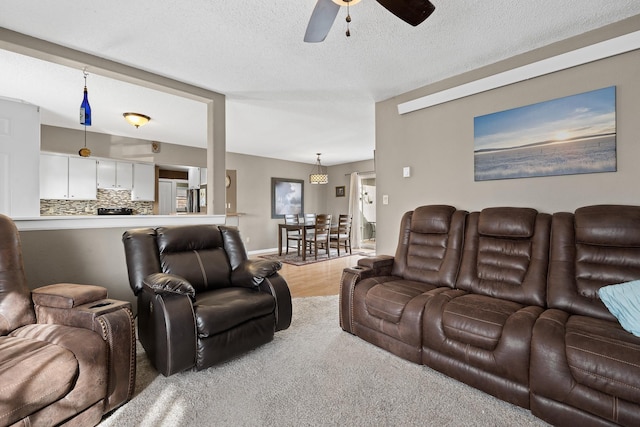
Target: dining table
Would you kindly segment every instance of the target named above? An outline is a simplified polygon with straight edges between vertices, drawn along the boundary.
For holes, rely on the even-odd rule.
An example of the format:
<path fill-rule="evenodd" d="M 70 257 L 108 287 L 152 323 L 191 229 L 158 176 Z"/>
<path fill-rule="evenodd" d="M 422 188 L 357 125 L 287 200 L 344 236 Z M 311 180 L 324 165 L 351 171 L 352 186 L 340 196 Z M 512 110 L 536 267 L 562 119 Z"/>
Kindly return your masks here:
<path fill-rule="evenodd" d="M 306 242 L 307 230 L 314 229 L 315 225 L 313 224 L 292 224 L 278 223 L 278 255 L 281 256 L 282 254 L 282 245 L 283 237 L 282 239 L 283 232 L 288 233 L 289 231 L 293 231 L 298 230 L 302 232 L 302 240 L 301 244 L 302 248 L 302 260 L 306 262 Z"/>

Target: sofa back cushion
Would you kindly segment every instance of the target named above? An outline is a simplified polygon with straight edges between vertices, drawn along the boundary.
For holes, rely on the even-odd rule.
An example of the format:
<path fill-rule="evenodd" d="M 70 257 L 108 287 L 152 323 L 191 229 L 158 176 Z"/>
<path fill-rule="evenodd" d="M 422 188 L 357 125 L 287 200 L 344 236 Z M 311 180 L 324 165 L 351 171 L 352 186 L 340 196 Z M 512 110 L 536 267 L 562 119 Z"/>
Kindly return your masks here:
<path fill-rule="evenodd" d="M 402 221 L 399 242 L 394 261 L 392 274 L 409 280 L 419 281 L 437 286 L 454 287 L 461 254 L 465 220 L 467 212 L 457 210 L 453 206 L 439 205 L 417 207 L 414 211 L 405 213 Z"/>
<path fill-rule="evenodd" d="M 640 206 L 606 205 L 595 205 L 577 209 L 574 214 L 561 212 L 554 214 L 553 219 L 547 304 L 551 308 L 557 308 L 572 313 L 610 320 L 616 320 L 598 297 L 598 290 L 604 286 L 640 279 Z"/>
<path fill-rule="evenodd" d="M 20 239 L 16 226 L 9 217 L 0 214 L 0 335 L 4 335 L 18 328 L 27 324 L 35 323 L 35 316 L 31 300 L 31 296 L 24 273 Z"/>
<path fill-rule="evenodd" d="M 164 273 L 174 274 L 182 277 L 189 281 L 197 292 L 231 286 L 231 266 L 223 245 L 222 234 L 216 225 L 191 225 L 175 227 L 161 227 L 156 229 L 161 268 Z"/>
<path fill-rule="evenodd" d="M 474 212 L 468 216 L 461 267 L 456 287 L 480 295 L 485 295 L 529 305 L 545 306 L 546 280 L 550 234 L 551 216 L 529 208 L 499 207 L 485 209 L 481 212 Z"/>

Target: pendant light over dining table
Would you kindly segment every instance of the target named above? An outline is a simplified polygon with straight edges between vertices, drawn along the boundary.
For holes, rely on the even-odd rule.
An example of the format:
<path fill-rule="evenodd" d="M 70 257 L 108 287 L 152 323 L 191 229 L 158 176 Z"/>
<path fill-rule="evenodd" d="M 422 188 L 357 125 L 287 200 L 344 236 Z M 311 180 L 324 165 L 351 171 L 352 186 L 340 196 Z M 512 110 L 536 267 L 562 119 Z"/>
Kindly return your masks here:
<path fill-rule="evenodd" d="M 324 172 L 324 171 L 321 165 L 320 158 L 321 153 L 317 153 L 317 161 L 315 166 L 312 172 L 309 176 L 309 180 L 310 184 L 328 184 L 328 174 Z"/>

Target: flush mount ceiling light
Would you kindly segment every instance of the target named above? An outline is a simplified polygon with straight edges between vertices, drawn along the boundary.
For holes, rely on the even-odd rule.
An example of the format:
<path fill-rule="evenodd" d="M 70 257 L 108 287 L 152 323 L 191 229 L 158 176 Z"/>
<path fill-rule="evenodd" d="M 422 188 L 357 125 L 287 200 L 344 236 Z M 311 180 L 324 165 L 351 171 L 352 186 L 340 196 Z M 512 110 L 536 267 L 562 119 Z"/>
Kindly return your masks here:
<path fill-rule="evenodd" d="M 320 153 L 316 153 L 317 155 L 317 161 L 315 166 L 312 172 L 309 176 L 309 182 L 312 184 L 328 184 L 328 174 L 324 172 L 320 162 Z"/>
<path fill-rule="evenodd" d="M 143 114 L 131 112 L 125 112 L 127 113 L 123 113 L 123 115 L 126 121 L 137 128 L 141 126 L 143 126 L 148 123 L 151 119 L 149 116 Z"/>

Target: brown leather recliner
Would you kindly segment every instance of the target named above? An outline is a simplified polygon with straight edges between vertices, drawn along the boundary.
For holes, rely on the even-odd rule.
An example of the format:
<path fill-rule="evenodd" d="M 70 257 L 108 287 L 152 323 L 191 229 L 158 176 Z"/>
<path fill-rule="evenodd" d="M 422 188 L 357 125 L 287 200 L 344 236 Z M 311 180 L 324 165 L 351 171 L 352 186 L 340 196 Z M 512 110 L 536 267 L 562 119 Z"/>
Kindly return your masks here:
<path fill-rule="evenodd" d="M 534 327 L 531 362 L 531 410 L 533 414 L 555 425 L 601 426 L 618 424 L 628 426 L 640 426 L 640 338 L 624 330 L 598 297 L 598 290 L 603 286 L 640 279 L 640 206 L 599 205 L 580 208 L 574 213 L 555 213 L 553 219 L 547 298 L 548 310 L 541 315 Z"/>
<path fill-rule="evenodd" d="M 292 313 L 291 297 L 286 281 L 277 272 L 282 265 L 278 262 L 263 260 L 249 260 L 237 228 L 211 225 L 188 225 L 128 230 L 123 236 L 130 285 L 138 300 L 138 333 L 140 341 L 157 370 L 166 376 L 191 368 L 201 370 L 255 348 L 272 340 L 275 332 L 289 327 Z"/>
<path fill-rule="evenodd" d="M 340 324 L 343 329 L 410 361 L 421 364 L 422 342 L 422 318 L 428 291 L 449 289 L 454 286 L 462 251 L 464 225 L 467 212 L 443 205 L 421 206 L 404 215 L 401 224 L 399 242 L 395 257 L 383 256 L 359 259 L 358 266 L 345 269 L 341 281 Z"/>
<path fill-rule="evenodd" d="M 468 214 L 464 250 L 455 290 L 448 290 L 432 295 L 425 307 L 423 318 L 423 342 L 422 363 L 495 396 L 525 408 L 529 408 L 529 364 L 531 335 L 535 321 L 544 310 L 551 216 L 529 208 L 497 207 Z"/>
<path fill-rule="evenodd" d="M 98 286 L 67 284 L 48 285 L 30 292 L 25 278 L 19 235 L 14 223 L 7 217 L 0 214 L 0 426 L 13 425 L 56 425 L 60 424 L 85 426 L 98 424 L 104 414 L 116 408 L 132 397 L 135 381 L 135 332 L 130 303 L 108 299 L 106 289 Z"/>

